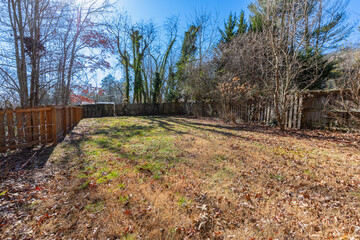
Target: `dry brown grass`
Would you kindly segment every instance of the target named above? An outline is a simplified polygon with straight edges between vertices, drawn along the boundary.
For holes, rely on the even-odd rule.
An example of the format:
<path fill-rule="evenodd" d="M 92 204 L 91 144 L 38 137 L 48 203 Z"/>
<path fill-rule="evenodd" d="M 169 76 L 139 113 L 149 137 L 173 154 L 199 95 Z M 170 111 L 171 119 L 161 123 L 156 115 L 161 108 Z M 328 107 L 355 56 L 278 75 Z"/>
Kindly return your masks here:
<path fill-rule="evenodd" d="M 15 226 L 3 225 L 0 234 L 4 238 L 19 237 L 33 237 L 37 239 L 78 239 L 254 239 L 360 239 L 360 152 L 360 135 L 334 133 L 319 131 L 291 131 L 284 133 L 272 128 L 247 125 L 228 125 L 215 121 L 173 117 L 123 117 L 119 118 L 89 119 L 83 120 L 70 137 L 56 147 L 47 166 L 56 169 L 51 181 L 44 186 L 46 197 L 30 208 L 32 217 L 22 218 L 21 223 L 28 226 L 33 232 L 17 231 Z"/>

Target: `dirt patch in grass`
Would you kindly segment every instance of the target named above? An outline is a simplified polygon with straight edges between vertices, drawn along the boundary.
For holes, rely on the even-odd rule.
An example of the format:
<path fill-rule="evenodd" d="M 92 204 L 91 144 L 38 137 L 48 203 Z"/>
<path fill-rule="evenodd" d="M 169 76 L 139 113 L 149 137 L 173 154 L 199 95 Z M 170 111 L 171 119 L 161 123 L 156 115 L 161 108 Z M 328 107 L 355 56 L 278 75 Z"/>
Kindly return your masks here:
<path fill-rule="evenodd" d="M 17 218 L 18 224 L 12 224 L 12 215 L 1 214 L 0 219 L 0 238 L 73 239 L 293 239 L 348 239 L 360 237 L 360 136 L 356 134 L 335 133 L 322 131 L 289 131 L 284 133 L 269 127 L 253 125 L 231 125 L 216 121 L 176 117 L 121 117 L 117 118 L 86 119 L 60 144 L 55 148 L 45 166 L 34 180 L 43 184 L 29 184 L 29 196 L 20 200 L 15 189 L 1 182 L 0 194 L 6 191 L 0 198 L 1 210 L 12 208 L 21 214 Z M 30 178 L 25 174 L 24 185 Z"/>

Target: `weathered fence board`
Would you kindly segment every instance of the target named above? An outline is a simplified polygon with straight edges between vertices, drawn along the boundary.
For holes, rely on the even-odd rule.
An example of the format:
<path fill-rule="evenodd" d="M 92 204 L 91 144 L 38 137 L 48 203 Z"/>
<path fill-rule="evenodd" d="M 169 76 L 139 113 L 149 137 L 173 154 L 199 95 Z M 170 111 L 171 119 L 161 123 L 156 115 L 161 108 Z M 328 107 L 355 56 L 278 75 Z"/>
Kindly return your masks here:
<path fill-rule="evenodd" d="M 8 110 L 0 111 L 0 152 L 5 152 L 10 149 L 20 149 L 26 147 L 32 147 L 47 143 L 52 143 L 57 144 L 58 139 L 63 136 L 69 131 L 83 118 L 83 110 L 81 107 L 71 106 L 52 106 L 50 107 L 43 107 L 23 109 L 16 108 L 15 110 Z"/>

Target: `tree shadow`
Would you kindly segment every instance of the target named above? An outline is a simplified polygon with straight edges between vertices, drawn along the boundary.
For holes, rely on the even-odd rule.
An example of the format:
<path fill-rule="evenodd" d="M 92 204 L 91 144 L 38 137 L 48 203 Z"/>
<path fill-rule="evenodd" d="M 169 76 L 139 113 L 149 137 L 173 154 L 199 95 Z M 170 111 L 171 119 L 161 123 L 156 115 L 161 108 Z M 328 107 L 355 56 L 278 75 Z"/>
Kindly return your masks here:
<path fill-rule="evenodd" d="M 34 170 L 46 168 L 45 167 L 54 152 L 56 146 L 52 144 L 47 144 L 39 147 L 23 149 L 15 151 L 0 155 L 0 179 L 4 180 L 8 178 L 11 174 L 24 171 L 30 176 Z M 76 146 L 78 154 L 76 155 L 81 156 L 81 149 L 80 144 L 83 139 L 79 139 L 78 133 L 74 132 L 70 132 L 66 138 L 60 138 L 58 141 L 59 144 L 64 141 L 72 145 Z M 66 151 L 61 161 L 62 163 L 66 163 L 65 159 L 71 160 L 71 158 Z M 76 138 L 79 140 L 72 140 Z"/>
<path fill-rule="evenodd" d="M 5 154 L 2 156 L 0 156 L 0 178 L 3 179 L 7 178 L 10 173 L 15 172 L 30 170 L 40 169 L 44 168 L 55 148 L 55 146 L 51 145 L 46 145 L 48 146 L 43 146 L 39 148 L 29 149 L 25 149 Z"/>
<path fill-rule="evenodd" d="M 131 139 L 140 136 L 144 136 L 150 131 L 157 127 L 153 125 L 148 126 L 138 125 L 133 125 L 128 126 L 116 126 L 106 127 L 98 130 L 91 134 L 92 138 L 90 141 L 98 147 L 102 149 L 107 150 L 115 154 L 117 154 L 124 158 L 133 159 L 136 153 L 129 153 L 123 150 L 120 145 L 127 143 Z M 104 136 L 101 138 L 97 138 L 97 136 Z M 87 141 L 90 139 L 85 139 L 82 141 Z"/>
<path fill-rule="evenodd" d="M 225 127 L 222 125 L 202 124 L 198 124 L 189 120 L 194 118 L 180 116 L 179 118 L 171 118 L 164 116 L 153 116 L 151 117 L 147 117 L 147 119 L 149 119 L 153 121 L 158 123 L 160 127 L 178 134 L 184 134 L 195 135 L 195 134 L 178 130 L 175 129 L 177 124 L 178 125 L 179 125 L 190 128 L 222 135 L 226 137 L 237 137 L 246 140 L 250 140 L 249 138 L 227 131 L 222 131 L 225 130 L 235 130 L 232 128 Z M 173 127 L 170 123 L 174 123 Z M 211 126 L 211 129 L 207 128 Z M 197 135 L 196 135 L 198 137 L 202 137 Z"/>
<path fill-rule="evenodd" d="M 276 127 L 256 124 L 235 124 L 230 125 L 223 122 L 212 120 L 211 119 L 209 123 L 189 121 L 194 118 L 181 116 L 183 117 L 178 118 L 158 117 L 147 117 L 152 120 L 159 122 L 161 127 L 171 131 L 178 132 L 177 130 L 172 129 L 169 122 L 204 131 L 212 132 L 218 134 L 228 137 L 239 137 L 245 140 L 252 140 L 241 135 L 237 132 L 246 132 L 259 133 L 271 135 L 279 137 L 293 137 L 297 139 L 314 139 L 322 141 L 331 141 L 337 143 L 341 143 L 351 147 L 359 147 L 360 143 L 360 134 L 346 134 L 337 132 L 337 133 L 332 132 L 323 130 L 308 130 L 304 129 L 298 130 L 294 129 L 290 129 L 283 131 Z M 234 131 L 234 133 L 228 131 Z"/>
<path fill-rule="evenodd" d="M 235 134 L 231 132 L 221 130 L 233 130 L 231 129 L 227 129 L 220 127 L 217 128 L 216 126 L 209 124 L 197 124 L 187 120 L 194 119 L 187 117 L 181 116 L 178 118 L 170 118 L 166 116 L 153 116 L 151 117 L 147 117 L 147 119 L 151 120 L 158 123 L 159 126 L 166 130 L 171 131 L 177 134 L 186 134 L 195 136 L 200 137 L 204 139 L 206 139 L 205 137 L 201 136 L 191 133 L 175 129 L 177 124 L 178 125 L 182 125 L 182 126 L 207 132 L 211 132 L 213 133 L 222 135 L 226 137 L 237 137 L 246 140 L 250 140 L 249 138 Z M 174 123 L 173 127 L 170 123 Z M 212 127 L 212 129 L 206 128 L 208 127 Z"/>

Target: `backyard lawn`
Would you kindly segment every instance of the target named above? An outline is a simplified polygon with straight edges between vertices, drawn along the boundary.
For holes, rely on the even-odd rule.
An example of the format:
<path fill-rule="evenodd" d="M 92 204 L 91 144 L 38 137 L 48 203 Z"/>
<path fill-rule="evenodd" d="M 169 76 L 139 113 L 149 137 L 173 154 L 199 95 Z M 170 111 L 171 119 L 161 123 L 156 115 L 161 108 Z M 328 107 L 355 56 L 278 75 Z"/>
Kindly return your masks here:
<path fill-rule="evenodd" d="M 31 239 L 236 239 L 360 239 L 360 134 L 334 133 L 322 131 L 288 131 L 283 133 L 274 128 L 254 125 L 233 125 L 218 121 L 177 117 L 115 117 L 117 118 L 84 119 L 65 140 L 49 152 L 44 166 L 23 171 L 14 171 L 4 178 L 0 184 L 0 239 L 24 238 Z"/>

